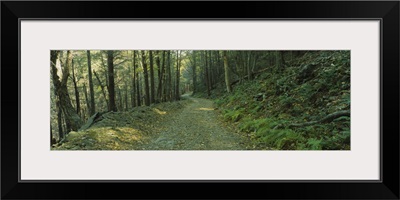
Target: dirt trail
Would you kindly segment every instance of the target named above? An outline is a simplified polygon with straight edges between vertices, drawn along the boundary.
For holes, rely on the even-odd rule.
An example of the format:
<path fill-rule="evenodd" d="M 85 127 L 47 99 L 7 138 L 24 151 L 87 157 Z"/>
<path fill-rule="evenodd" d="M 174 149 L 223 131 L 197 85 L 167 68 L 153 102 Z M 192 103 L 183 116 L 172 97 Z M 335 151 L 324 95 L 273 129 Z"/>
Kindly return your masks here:
<path fill-rule="evenodd" d="M 156 134 L 147 141 L 140 145 L 137 149 L 148 150 L 245 150 L 244 144 L 246 139 L 228 127 L 225 127 L 218 119 L 212 101 L 205 99 L 186 97 L 184 98 L 189 98 L 192 102 L 189 104 L 179 112 L 174 114 L 168 119 L 161 124 L 155 125 L 161 127 L 160 132 Z"/>

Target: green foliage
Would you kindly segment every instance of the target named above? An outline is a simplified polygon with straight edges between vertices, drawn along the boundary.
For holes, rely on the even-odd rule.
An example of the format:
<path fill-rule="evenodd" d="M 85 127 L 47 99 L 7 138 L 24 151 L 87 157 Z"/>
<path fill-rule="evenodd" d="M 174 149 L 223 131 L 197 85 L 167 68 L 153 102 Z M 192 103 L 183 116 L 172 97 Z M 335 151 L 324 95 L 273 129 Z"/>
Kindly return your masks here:
<path fill-rule="evenodd" d="M 313 138 L 309 138 L 311 139 L 308 139 L 307 144 L 311 150 L 321 150 L 322 148 L 321 144 L 322 140 Z"/>
<path fill-rule="evenodd" d="M 229 121 L 236 122 L 240 120 L 243 116 L 242 112 L 245 110 L 242 108 L 241 109 L 229 110 L 224 110 L 224 119 Z"/>
<path fill-rule="evenodd" d="M 255 143 L 279 150 L 295 149 L 304 150 L 327 150 L 350 149 L 350 117 L 340 117 L 331 122 L 289 129 L 284 126 L 293 123 L 302 123 L 317 120 L 327 115 L 337 111 L 350 109 L 350 51 L 310 51 L 292 60 L 285 60 L 285 69 L 279 72 L 274 69 L 258 75 L 254 80 L 241 82 L 235 85 L 232 93 L 221 96 L 215 100 L 216 105 L 222 108 L 224 118 L 228 121 L 235 121 L 240 131 L 249 135 Z M 261 92 L 266 98 L 255 100 L 253 97 Z M 273 129 L 278 125 L 284 125 L 279 128 Z"/>

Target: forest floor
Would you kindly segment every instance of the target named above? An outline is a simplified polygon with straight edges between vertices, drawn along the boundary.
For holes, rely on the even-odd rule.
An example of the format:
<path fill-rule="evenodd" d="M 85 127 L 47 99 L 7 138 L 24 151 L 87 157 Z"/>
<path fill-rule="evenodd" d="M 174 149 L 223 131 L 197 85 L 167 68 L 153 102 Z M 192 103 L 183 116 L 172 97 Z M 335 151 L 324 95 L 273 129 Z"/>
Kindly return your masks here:
<path fill-rule="evenodd" d="M 199 98 L 192 98 L 187 97 L 192 102 L 185 106 L 185 107 L 162 124 L 160 124 L 161 128 L 160 132 L 150 139 L 138 147 L 141 149 L 152 150 L 241 150 L 245 149 L 246 138 L 240 135 L 233 129 L 220 121 L 212 101 L 210 100 Z"/>
<path fill-rule="evenodd" d="M 187 94 L 182 96 L 183 100 L 177 102 L 157 104 L 149 107 L 140 107 L 132 111 L 109 113 L 103 114 L 103 119 L 93 125 L 87 130 L 75 132 L 70 132 L 63 143 L 53 148 L 55 150 L 240 150 L 251 149 L 250 140 L 230 124 L 226 124 L 219 116 L 212 100 L 197 98 L 192 98 Z"/>

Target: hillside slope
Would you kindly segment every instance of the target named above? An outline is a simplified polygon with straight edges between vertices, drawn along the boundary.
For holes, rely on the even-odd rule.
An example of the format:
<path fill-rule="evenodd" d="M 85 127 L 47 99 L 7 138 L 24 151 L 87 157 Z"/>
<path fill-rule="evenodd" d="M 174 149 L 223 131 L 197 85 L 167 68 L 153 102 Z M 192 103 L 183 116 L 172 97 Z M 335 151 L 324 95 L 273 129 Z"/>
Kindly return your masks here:
<path fill-rule="evenodd" d="M 309 149 L 316 150 L 324 149 L 335 150 L 350 150 L 350 51 L 310 51 L 299 57 L 286 62 L 284 70 L 278 71 L 272 67 L 266 67 L 262 73 L 255 73 L 255 79 L 235 82 L 233 92 L 228 94 L 225 90 L 223 84 L 213 90 L 211 97 L 215 100 L 216 105 L 220 108 L 220 114 L 226 121 L 233 122 L 241 132 L 249 137 L 257 144 L 257 148 L 293 150 L 305 150 Z"/>

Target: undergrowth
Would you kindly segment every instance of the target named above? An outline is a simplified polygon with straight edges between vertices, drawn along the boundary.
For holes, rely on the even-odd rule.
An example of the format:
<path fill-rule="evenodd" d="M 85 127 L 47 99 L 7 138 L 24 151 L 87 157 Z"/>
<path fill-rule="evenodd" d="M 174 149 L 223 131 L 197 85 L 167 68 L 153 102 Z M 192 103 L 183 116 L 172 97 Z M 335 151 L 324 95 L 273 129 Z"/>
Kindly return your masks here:
<path fill-rule="evenodd" d="M 313 125 L 293 128 L 287 128 L 290 123 L 301 123 L 318 120 L 332 113 L 343 110 L 350 110 L 350 51 L 321 51 L 319 52 L 308 52 L 304 56 L 286 62 L 285 70 L 279 72 L 272 67 L 270 71 L 258 75 L 251 81 L 246 80 L 235 85 L 232 93 L 221 92 L 223 86 L 214 90 L 212 94 L 224 120 L 236 124 L 239 130 L 250 137 L 256 145 L 279 150 L 350 150 L 350 117 L 340 117 L 328 123 L 318 123 Z M 282 124 L 281 128 L 275 128 Z"/>

